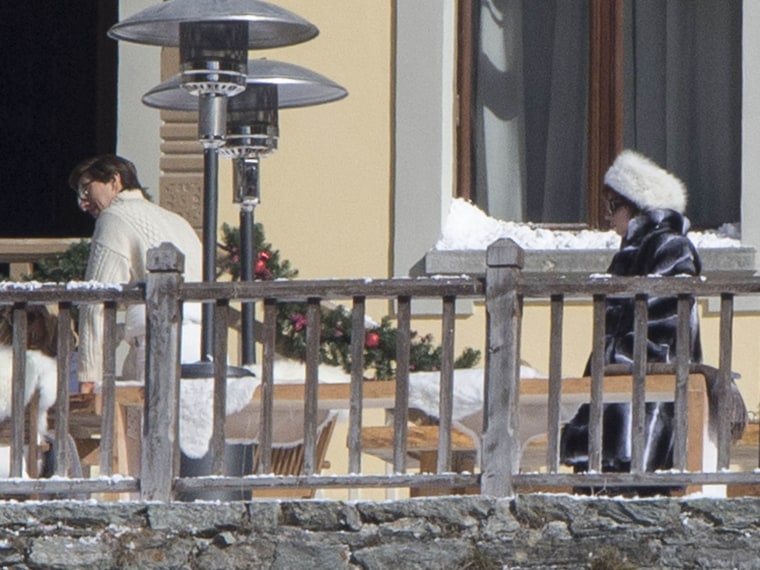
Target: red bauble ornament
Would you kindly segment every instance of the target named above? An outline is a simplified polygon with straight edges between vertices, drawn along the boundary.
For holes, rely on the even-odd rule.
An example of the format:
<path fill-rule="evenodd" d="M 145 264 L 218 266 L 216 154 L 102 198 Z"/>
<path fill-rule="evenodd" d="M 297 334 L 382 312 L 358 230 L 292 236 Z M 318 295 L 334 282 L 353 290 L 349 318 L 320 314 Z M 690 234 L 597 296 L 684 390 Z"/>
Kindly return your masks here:
<path fill-rule="evenodd" d="M 377 348 L 380 344 L 380 336 L 377 332 L 371 331 L 366 334 L 365 339 L 365 348 Z"/>
<path fill-rule="evenodd" d="M 266 261 L 262 259 L 258 259 L 255 263 L 254 268 L 254 274 L 257 279 L 263 280 L 267 280 L 272 277 L 272 273 L 267 266 Z"/>
<path fill-rule="evenodd" d="M 307 320 L 305 316 L 299 313 L 293 313 L 289 316 L 295 332 L 299 332 L 305 329 L 307 325 Z"/>

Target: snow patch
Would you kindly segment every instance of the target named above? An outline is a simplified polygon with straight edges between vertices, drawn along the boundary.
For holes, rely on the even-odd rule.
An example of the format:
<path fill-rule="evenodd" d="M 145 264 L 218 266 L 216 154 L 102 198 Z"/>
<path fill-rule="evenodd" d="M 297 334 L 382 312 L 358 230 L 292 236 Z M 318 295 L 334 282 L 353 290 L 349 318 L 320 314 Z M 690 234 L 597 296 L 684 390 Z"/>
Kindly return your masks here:
<path fill-rule="evenodd" d="M 575 231 L 547 229 L 532 223 L 521 223 L 499 220 L 491 217 L 470 202 L 460 198 L 452 201 L 441 235 L 433 249 L 441 251 L 484 250 L 497 239 L 510 238 L 526 250 L 585 249 L 604 249 L 617 250 L 620 245 L 620 238 L 614 231 L 584 230 Z M 738 224 L 725 224 L 718 229 L 701 232 L 689 232 L 688 235 L 697 248 L 710 248 L 741 247 Z"/>

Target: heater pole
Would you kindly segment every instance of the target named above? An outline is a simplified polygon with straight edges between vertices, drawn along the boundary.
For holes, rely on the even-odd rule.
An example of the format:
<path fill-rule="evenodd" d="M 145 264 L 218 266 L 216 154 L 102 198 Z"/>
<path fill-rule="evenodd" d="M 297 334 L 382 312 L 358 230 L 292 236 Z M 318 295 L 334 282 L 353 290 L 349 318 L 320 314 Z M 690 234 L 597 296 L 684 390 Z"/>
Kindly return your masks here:
<path fill-rule="evenodd" d="M 238 157 L 233 160 L 234 170 L 234 191 L 235 201 L 240 203 L 240 282 L 252 282 L 255 278 L 255 270 L 254 266 L 257 252 L 254 247 L 254 211 L 260 200 L 260 164 L 258 155 L 246 157 Z M 243 366 L 256 363 L 255 346 L 255 301 L 241 302 L 241 358 Z"/>
<path fill-rule="evenodd" d="M 218 155 L 216 149 L 206 147 L 203 151 L 204 158 L 203 195 L 204 210 L 203 215 L 203 280 L 210 283 L 216 281 L 217 216 L 218 202 Z M 202 307 L 202 321 L 201 360 L 210 360 L 213 354 L 214 346 L 213 303 L 204 303 Z"/>
<path fill-rule="evenodd" d="M 254 219 L 254 205 L 250 203 L 242 203 L 240 214 L 240 254 L 241 272 L 240 277 L 242 282 L 252 282 L 254 278 L 254 272 L 253 268 L 255 253 L 253 245 Z M 242 345 L 241 356 L 243 366 L 255 363 L 255 334 L 254 330 L 255 314 L 255 302 L 242 302 L 241 307 L 241 339 Z"/>

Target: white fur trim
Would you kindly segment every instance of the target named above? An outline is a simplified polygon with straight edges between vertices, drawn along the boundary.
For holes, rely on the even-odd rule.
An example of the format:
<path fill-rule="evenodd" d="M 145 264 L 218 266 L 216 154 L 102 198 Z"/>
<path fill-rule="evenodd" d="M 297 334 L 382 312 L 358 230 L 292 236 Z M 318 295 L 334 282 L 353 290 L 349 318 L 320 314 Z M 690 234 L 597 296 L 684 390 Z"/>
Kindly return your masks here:
<path fill-rule="evenodd" d="M 623 150 L 605 174 L 604 183 L 615 191 L 635 204 L 643 210 L 648 210 L 664 208 L 671 209 L 683 214 L 686 208 L 687 194 L 685 185 L 682 181 L 646 157 L 632 150 Z"/>

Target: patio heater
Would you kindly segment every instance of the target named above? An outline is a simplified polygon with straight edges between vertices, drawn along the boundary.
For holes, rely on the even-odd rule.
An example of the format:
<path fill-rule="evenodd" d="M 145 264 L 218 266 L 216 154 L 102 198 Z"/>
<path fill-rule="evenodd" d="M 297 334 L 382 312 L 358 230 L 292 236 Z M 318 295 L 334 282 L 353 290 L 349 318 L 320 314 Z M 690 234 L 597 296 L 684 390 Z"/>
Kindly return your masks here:
<path fill-rule="evenodd" d="M 241 281 L 254 280 L 254 258 L 253 243 L 254 209 L 260 202 L 260 159 L 273 153 L 277 148 L 279 138 L 278 109 L 315 105 L 343 99 L 348 92 L 335 82 L 317 73 L 293 64 L 264 59 L 253 59 L 247 63 L 246 90 L 229 101 L 224 143 L 218 147 L 218 154 L 233 160 L 234 202 L 240 205 Z M 192 96 L 181 86 L 181 76 L 177 75 L 147 92 L 142 99 L 145 104 L 155 108 L 187 111 L 194 109 Z M 255 362 L 254 303 L 242 303 L 241 312 L 242 361 L 245 365 Z"/>
<path fill-rule="evenodd" d="M 108 32 L 110 38 L 144 44 L 179 48 L 180 62 L 179 86 L 194 100 L 193 110 L 200 112 L 198 137 L 203 147 L 204 163 L 203 206 L 203 281 L 216 281 L 216 244 L 218 193 L 218 150 L 224 141 L 228 99 L 241 93 L 246 87 L 247 50 L 286 46 L 307 41 L 319 33 L 315 26 L 291 12 L 266 2 L 257 0 L 169 0 L 143 10 L 115 24 Z M 203 304 L 201 355 L 205 360 L 213 351 L 213 307 Z"/>

